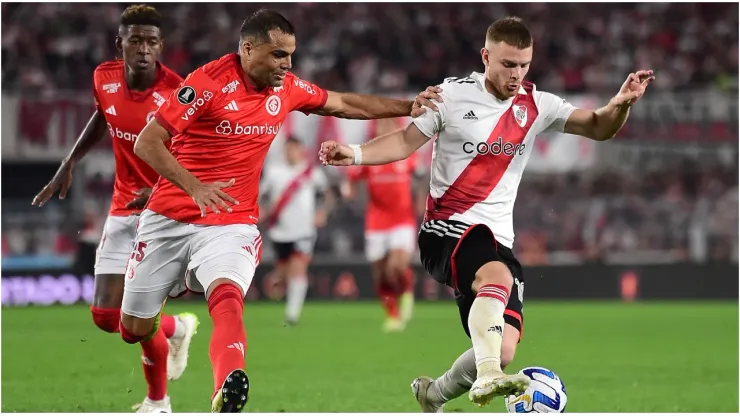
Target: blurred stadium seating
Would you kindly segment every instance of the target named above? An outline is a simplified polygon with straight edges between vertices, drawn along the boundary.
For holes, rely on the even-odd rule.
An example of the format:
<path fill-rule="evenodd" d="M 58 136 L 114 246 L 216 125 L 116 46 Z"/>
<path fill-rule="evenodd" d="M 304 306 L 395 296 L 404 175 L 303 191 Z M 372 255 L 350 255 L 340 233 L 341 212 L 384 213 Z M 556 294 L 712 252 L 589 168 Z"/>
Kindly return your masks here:
<path fill-rule="evenodd" d="M 585 8 L 578 4 L 480 4 L 462 9 L 456 4 L 390 4 L 383 8 L 360 4 L 276 4 L 298 27 L 298 49 L 294 63 L 296 73 L 329 89 L 402 95 L 414 93 L 445 78 L 481 69 L 478 52 L 486 26 L 494 19 L 511 13 L 523 17 L 535 33 L 535 57 L 529 76 L 541 89 L 567 96 L 574 103 L 593 107 L 606 101 L 633 68 L 652 67 L 658 78 L 616 141 L 602 145 L 559 135 L 539 139 L 516 205 L 517 252 L 526 264 L 552 264 L 588 262 L 692 262 L 737 261 L 737 156 L 738 16 L 736 4 L 600 4 Z M 43 268 L 71 262 L 79 236 L 95 241 L 105 216 L 111 188 L 112 159 L 106 142 L 78 168 L 71 198 L 40 210 L 29 208 L 30 197 L 48 180 L 89 116 L 91 75 L 98 62 L 114 57 L 113 43 L 122 4 L 2 4 L 3 182 L 2 227 L 3 271 L 36 265 Z M 185 4 L 165 3 L 156 5 L 167 18 L 165 63 L 184 74 L 213 58 L 233 50 L 240 19 L 258 7 L 250 4 Z M 338 205 L 318 240 L 318 257 L 339 252 L 362 259 L 363 199 Z M 317 141 L 335 138 L 350 142 L 366 140 L 368 128 L 358 123 L 317 121 L 300 115 L 291 126 L 285 126 L 270 155 L 271 163 L 279 163 L 282 137 L 294 134 L 313 147 Z M 328 170 L 335 186 L 341 179 L 341 171 Z"/>

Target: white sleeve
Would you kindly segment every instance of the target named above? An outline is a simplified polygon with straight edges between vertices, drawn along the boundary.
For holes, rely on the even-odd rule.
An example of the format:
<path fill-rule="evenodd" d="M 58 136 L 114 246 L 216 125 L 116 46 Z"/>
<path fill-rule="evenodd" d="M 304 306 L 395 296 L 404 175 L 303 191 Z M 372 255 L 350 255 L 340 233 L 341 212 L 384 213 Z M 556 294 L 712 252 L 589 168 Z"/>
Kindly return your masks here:
<path fill-rule="evenodd" d="M 445 103 L 434 102 L 439 111 L 434 111 L 426 107 L 426 112 L 420 116 L 413 119 L 413 122 L 420 131 L 426 136 L 430 138 L 444 129 L 446 108 Z M 444 100 L 448 100 L 450 98 L 443 92 L 440 94 Z M 449 88 L 449 85 L 444 87 Z"/>
<path fill-rule="evenodd" d="M 259 198 L 261 199 L 265 197 L 270 194 L 271 184 L 270 185 L 271 169 L 265 169 L 262 175 L 259 186 Z"/>
<path fill-rule="evenodd" d="M 535 98 L 538 110 L 540 114 L 544 119 L 545 131 L 554 132 L 564 132 L 565 124 L 570 116 L 576 108 L 566 100 L 553 94 L 545 92 L 535 91 Z"/>
<path fill-rule="evenodd" d="M 319 191 L 325 191 L 328 187 L 328 181 L 326 176 L 320 167 L 316 167 L 313 171 L 312 177 L 315 188 Z"/>

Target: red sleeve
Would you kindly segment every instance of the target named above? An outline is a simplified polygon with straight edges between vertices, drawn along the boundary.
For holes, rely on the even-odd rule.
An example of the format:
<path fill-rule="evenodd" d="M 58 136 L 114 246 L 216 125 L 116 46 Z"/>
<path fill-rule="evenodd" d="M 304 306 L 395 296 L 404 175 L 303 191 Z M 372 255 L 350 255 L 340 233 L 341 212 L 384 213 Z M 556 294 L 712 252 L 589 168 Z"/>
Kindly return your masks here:
<path fill-rule="evenodd" d="M 363 165 L 353 165 L 348 168 L 347 173 L 347 178 L 351 181 L 359 181 L 365 179 L 367 176 L 367 168 Z"/>
<path fill-rule="evenodd" d="M 215 82 L 199 68 L 189 75 L 168 98 L 155 115 L 156 120 L 173 136 L 182 133 L 196 121 L 209 111 L 215 102 L 220 91 L 214 86 Z"/>
<path fill-rule="evenodd" d="M 92 88 L 93 96 L 94 100 L 95 110 L 102 113 L 102 109 L 100 105 L 99 94 L 98 96 L 97 88 L 97 84 L 95 78 L 95 74 L 93 77 L 93 90 Z"/>
<path fill-rule="evenodd" d="M 289 89 L 291 104 L 291 111 L 301 111 L 307 114 L 315 110 L 322 108 L 326 103 L 328 96 L 327 91 L 314 84 L 296 77 L 285 80 L 290 83 Z"/>

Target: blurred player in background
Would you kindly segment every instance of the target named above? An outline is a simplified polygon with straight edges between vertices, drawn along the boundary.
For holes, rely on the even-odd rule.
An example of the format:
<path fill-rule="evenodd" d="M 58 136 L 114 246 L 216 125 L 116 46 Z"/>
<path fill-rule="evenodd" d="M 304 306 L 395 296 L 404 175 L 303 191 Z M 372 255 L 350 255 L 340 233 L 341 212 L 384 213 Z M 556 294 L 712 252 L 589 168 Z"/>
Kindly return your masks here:
<path fill-rule="evenodd" d="M 135 4 L 125 9 L 121 17 L 116 47 L 123 58 L 101 63 L 93 74 L 94 95 L 96 110 L 72 149 L 51 181 L 33 200 L 33 205 L 42 206 L 58 191 L 60 200 L 65 198 L 72 181 L 72 169 L 92 148 L 109 135 L 113 141 L 113 149 L 116 166 L 114 188 L 110 210 L 97 251 L 95 266 L 95 283 L 93 303 L 91 309 L 94 323 L 102 330 L 111 333 L 118 333 L 126 265 L 133 248 L 138 218 L 159 175 L 135 155 L 133 149 L 137 135 L 167 98 L 182 81 L 181 77 L 157 61 L 164 47 L 161 30 L 162 17 L 154 7 Z M 181 376 L 187 365 L 189 343 L 199 324 L 194 314 L 185 313 L 177 316 L 161 315 L 160 331 L 142 341 L 144 374 L 148 384 L 147 398 L 138 407 L 139 412 L 171 412 L 170 398 L 167 394 L 167 378 L 175 380 Z"/>
<path fill-rule="evenodd" d="M 286 323 L 291 326 L 297 324 L 307 293 L 309 284 L 307 274 L 317 234 L 317 227 L 325 226 L 332 199 L 328 187 L 328 182 L 320 167 L 314 163 L 314 158 L 308 159 L 302 142 L 293 137 L 288 137 L 285 142 L 285 155 L 286 163 L 266 166 L 260 186 L 260 191 L 266 200 L 266 224 L 270 238 L 274 245 L 277 256 L 276 272 L 279 279 L 286 283 Z M 317 208 L 317 200 L 321 200 L 324 204 Z"/>
<path fill-rule="evenodd" d="M 492 24 L 488 29 L 481 55 L 485 73 L 472 73 L 468 78 L 448 78 L 436 91 L 442 94 L 438 112 L 427 112 L 403 130 L 376 139 L 362 145 L 349 147 L 333 142 L 323 143 L 320 158 L 328 165 L 378 165 L 405 159 L 436 135 L 427 210 L 418 239 L 422 264 L 435 280 L 454 288 L 463 326 L 467 335 L 471 337 L 473 347 L 460 356 L 449 371 L 437 379 L 419 377 L 411 384 L 414 394 L 424 412 L 441 412 L 445 403 L 469 391 L 469 399 L 480 406 L 489 403 L 494 397 L 520 393 L 529 385 L 529 379 L 523 375 L 507 375 L 502 371 L 513 358 L 522 332 L 523 279 L 521 266 L 513 254 L 513 209 L 519 184 L 536 136 L 545 131 L 555 131 L 578 135 L 601 141 L 613 138 L 627 120 L 631 106 L 641 97 L 654 77 L 652 71 L 645 70 L 630 74 L 618 93 L 603 107 L 595 111 L 579 109 L 553 94 L 537 91 L 534 85 L 524 80 L 532 60 L 533 40 L 527 27 L 517 18 L 506 18 Z"/>
<path fill-rule="evenodd" d="M 372 264 L 372 274 L 378 294 L 387 314 L 383 329 L 388 332 L 402 331 L 412 316 L 414 299 L 414 274 L 410 266 L 410 259 L 416 248 L 417 223 L 415 213 L 412 186 L 413 177 L 417 170 L 417 157 L 413 153 L 409 158 L 385 165 L 371 166 L 355 166 L 349 170 L 346 181 L 342 188 L 345 197 L 351 199 L 355 198 L 357 182 L 366 180 L 368 193 L 368 202 L 365 225 L 365 245 L 366 257 Z M 399 119 L 374 120 L 375 130 L 371 137 L 387 134 L 396 131 L 399 126 Z"/>
<path fill-rule="evenodd" d="M 211 398 L 212 412 L 241 412 L 248 399 L 249 381 L 245 370 L 246 334 L 243 321 L 243 302 L 259 262 L 262 241 L 256 225 L 259 219 L 259 182 L 264 161 L 273 140 L 291 111 L 356 119 L 388 118 L 422 114 L 425 110 L 418 104 L 435 105 L 419 95 L 416 103 L 357 94 L 329 92 L 290 73 L 296 42 L 293 25 L 276 11 L 260 10 L 246 19 L 241 28 L 237 53 L 227 54 L 195 70 L 166 101 L 140 134 L 134 146 L 134 152 L 161 175 L 139 220 L 135 248 L 127 268 L 122 308 L 121 336 L 126 343 L 136 343 L 148 338 L 157 328 L 163 302 L 168 294 L 175 295 L 187 288 L 205 293 L 213 326 L 209 353 L 213 369 L 214 392 Z M 164 145 L 172 139 L 172 154 Z"/>

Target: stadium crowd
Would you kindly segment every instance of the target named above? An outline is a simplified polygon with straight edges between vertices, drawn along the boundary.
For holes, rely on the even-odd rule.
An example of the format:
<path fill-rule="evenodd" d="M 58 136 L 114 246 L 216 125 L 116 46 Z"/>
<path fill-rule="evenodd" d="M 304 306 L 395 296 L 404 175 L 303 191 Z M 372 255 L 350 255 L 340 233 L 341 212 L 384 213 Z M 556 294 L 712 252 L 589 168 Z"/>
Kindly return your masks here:
<path fill-rule="evenodd" d="M 502 3 L 490 2 L 462 8 L 456 3 L 413 4 L 309 3 L 268 5 L 285 14 L 295 25 L 298 32 L 298 48 L 294 65 L 299 75 L 329 89 L 363 92 L 388 92 L 414 90 L 437 83 L 447 76 L 460 76 L 480 68 L 479 49 L 482 45 L 482 36 L 490 22 L 505 15 L 514 14 L 525 19 L 536 41 L 534 63 L 528 76 L 542 89 L 561 92 L 612 91 L 636 67 L 652 67 L 659 75 L 651 89 L 676 89 L 698 84 L 719 89 L 737 88 L 738 54 L 738 3 L 606 3 L 585 5 L 577 3 Z M 28 90 L 49 94 L 61 89 L 84 90 L 90 88 L 92 70 L 101 61 L 115 56 L 113 41 L 123 3 L 3 3 L 2 8 L 2 89 L 7 90 Z M 247 3 L 183 3 L 157 3 L 158 8 L 170 23 L 165 29 L 166 46 L 163 60 L 174 70 L 185 75 L 203 63 L 236 49 L 233 39 L 242 19 L 260 6 Z"/>
<path fill-rule="evenodd" d="M 336 4 L 283 4 L 268 5 L 286 15 L 298 29 L 298 48 L 294 63 L 295 73 L 328 89 L 383 93 L 418 90 L 454 75 L 462 75 L 481 68 L 478 51 L 487 25 L 497 17 L 513 14 L 524 18 L 535 37 L 535 61 L 528 76 L 540 89 L 564 93 L 616 91 L 627 73 L 638 67 L 652 67 L 659 75 L 651 88 L 658 90 L 715 89 L 719 91 L 738 91 L 738 4 L 603 3 L 590 5 L 554 3 L 481 3 L 461 9 L 458 4 Z M 528 264 L 548 262 L 548 252 L 577 253 L 579 258 L 603 262 L 610 254 L 653 250 L 673 252 L 677 257 L 700 261 L 737 259 L 738 199 L 737 162 L 730 166 L 692 164 L 664 168 L 639 175 L 604 172 L 596 174 L 525 175 L 515 211 L 518 256 Z M 2 93 L 48 95 L 71 91 L 90 93 L 92 71 L 98 63 L 116 56 L 113 42 L 123 3 L 2 3 Z M 111 178 L 95 177 L 88 181 L 86 212 L 84 217 L 68 209 L 50 207 L 28 213 L 28 201 L 3 201 L 2 232 L 2 255 L 74 252 L 79 230 L 101 228 L 112 188 Z M 182 75 L 216 57 L 237 49 L 232 40 L 242 18 L 260 6 L 247 3 L 160 3 L 156 6 L 166 18 L 164 62 Z M 364 206 L 361 200 L 337 204 L 327 227 L 320 232 L 317 253 L 362 252 Z"/>

